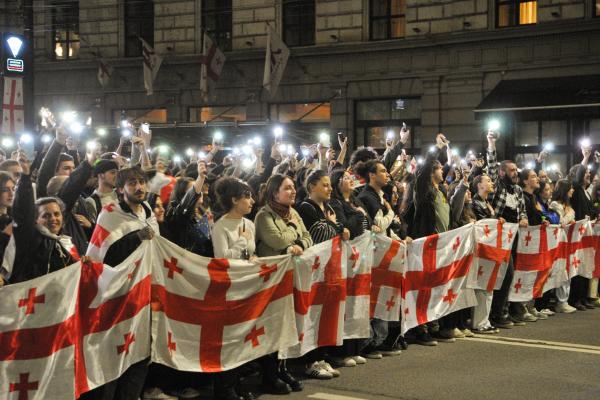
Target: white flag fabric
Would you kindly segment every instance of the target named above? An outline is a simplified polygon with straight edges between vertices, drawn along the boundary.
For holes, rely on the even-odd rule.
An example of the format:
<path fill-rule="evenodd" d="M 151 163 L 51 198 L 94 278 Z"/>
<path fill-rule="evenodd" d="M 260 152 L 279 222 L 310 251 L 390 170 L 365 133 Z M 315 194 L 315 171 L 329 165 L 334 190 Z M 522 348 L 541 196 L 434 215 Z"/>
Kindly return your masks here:
<path fill-rule="evenodd" d="M 294 317 L 293 292 L 293 260 L 288 256 L 261 258 L 258 264 L 240 260 L 211 259 L 191 254 L 163 238 L 157 237 L 153 241 L 155 245 L 154 281 L 152 293 L 153 315 L 152 339 L 153 343 L 152 360 L 181 370 L 209 372 L 216 372 L 233 368 L 257 358 L 286 348 L 298 342 Z"/>
<path fill-rule="evenodd" d="M 509 293 L 509 301 L 517 301 L 522 302 L 541 297 L 545 291 L 558 287 L 567 282 L 568 278 L 564 253 L 566 239 L 564 230 L 558 225 L 542 225 L 538 226 L 520 227 L 519 232 L 517 255 L 515 261 L 513 279 Z"/>
<path fill-rule="evenodd" d="M 347 277 L 346 290 L 347 297 L 346 298 L 344 322 L 344 339 L 353 339 L 369 337 L 370 333 L 369 313 L 370 305 L 371 268 L 373 261 L 372 240 L 370 232 L 367 232 L 350 242 L 346 241 L 342 242 L 343 250 L 343 256 L 346 261 L 346 273 Z"/>
<path fill-rule="evenodd" d="M 154 50 L 146 41 L 141 38 L 139 38 L 142 43 L 143 71 L 144 80 L 144 84 L 148 96 L 153 94 L 153 83 L 157 75 L 161 65 L 163 58 L 156 54 Z"/>
<path fill-rule="evenodd" d="M 489 292 L 499 289 L 505 276 L 509 261 L 513 244 L 518 232 L 518 224 L 502 222 L 496 219 L 484 219 L 476 222 L 474 227 L 475 245 L 475 250 L 473 262 L 473 266 L 470 270 L 468 281 L 468 287 L 475 289 L 485 290 Z"/>
<path fill-rule="evenodd" d="M 23 131 L 24 129 L 24 110 L 23 106 L 24 102 L 23 97 L 23 78 L 19 77 L 4 77 L 4 92 L 2 108 L 3 112 L 2 121 L 2 133 L 14 135 Z"/>
<path fill-rule="evenodd" d="M 595 221 L 593 222 L 588 222 L 587 230 L 582 239 L 582 245 L 584 249 L 584 258 L 582 264 L 580 265 L 578 274 L 589 279 L 594 278 L 600 278 L 600 223 Z M 574 264 L 572 259 L 570 260 L 570 265 Z"/>
<path fill-rule="evenodd" d="M 3 300 L 0 304 L 0 313 L 3 317 L 0 323 L 0 381 L 7 384 L 0 385 L 0 398 L 57 399 L 77 398 L 83 393 L 119 377 L 128 367 L 150 355 L 150 292 L 151 288 L 150 265 L 143 257 L 149 245 L 142 246 L 116 269 L 100 264 L 75 264 L 50 274 L 29 281 L 3 287 L 1 291 Z"/>
<path fill-rule="evenodd" d="M 406 244 L 391 239 L 383 234 L 378 234 L 375 239 L 375 247 L 373 253 L 373 260 L 371 274 L 371 287 L 370 314 L 371 318 L 375 318 L 387 321 L 398 321 L 400 316 L 401 298 L 402 274 L 405 269 L 406 255 Z"/>
<path fill-rule="evenodd" d="M 564 252 L 562 256 L 566 259 L 566 269 L 569 278 L 579 275 L 589 278 L 593 277 L 595 268 L 594 253 L 593 247 L 594 235 L 592 225 L 588 218 L 573 223 L 565 227 L 565 234 L 563 237 L 566 243 L 561 243 L 564 248 Z"/>
<path fill-rule="evenodd" d="M 113 75 L 114 69 L 109 63 L 102 59 L 98 59 L 98 63 L 99 65 L 98 69 L 97 78 L 99 82 L 102 87 L 106 87 Z"/>
<path fill-rule="evenodd" d="M 264 70 L 263 85 L 270 95 L 274 96 L 282 78 L 290 55 L 290 51 L 281 38 L 271 26 L 267 25 L 267 31 L 268 35 Z"/>
<path fill-rule="evenodd" d="M 472 263 L 474 244 L 472 231 L 473 223 L 451 231 L 414 240 L 408 247 L 408 262 L 404 263 L 402 286 L 402 316 L 401 331 L 405 332 L 414 327 L 440 318 L 452 312 L 476 305 L 477 301 L 473 290 L 466 287 L 468 274 Z"/>
<path fill-rule="evenodd" d="M 203 52 L 201 62 L 200 89 L 203 100 L 208 101 L 211 93 L 212 93 L 214 84 L 219 80 L 226 58 L 224 54 L 210 37 L 204 32 L 203 39 Z"/>

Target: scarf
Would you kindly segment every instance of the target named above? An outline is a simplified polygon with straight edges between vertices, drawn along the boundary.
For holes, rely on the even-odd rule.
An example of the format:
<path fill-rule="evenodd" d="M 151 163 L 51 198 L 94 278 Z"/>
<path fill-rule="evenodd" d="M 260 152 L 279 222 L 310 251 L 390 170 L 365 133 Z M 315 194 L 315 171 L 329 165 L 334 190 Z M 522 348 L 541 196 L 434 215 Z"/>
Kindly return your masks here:
<path fill-rule="evenodd" d="M 287 223 L 291 220 L 291 206 L 287 206 L 269 199 L 268 203 L 269 207 Z"/>

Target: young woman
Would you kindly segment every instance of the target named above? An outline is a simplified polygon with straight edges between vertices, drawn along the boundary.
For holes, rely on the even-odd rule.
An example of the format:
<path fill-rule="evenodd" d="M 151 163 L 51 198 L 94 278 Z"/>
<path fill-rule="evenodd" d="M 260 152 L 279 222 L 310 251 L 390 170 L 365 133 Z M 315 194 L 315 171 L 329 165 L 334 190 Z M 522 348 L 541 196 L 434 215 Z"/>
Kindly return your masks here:
<path fill-rule="evenodd" d="M 292 207 L 295 201 L 296 193 L 293 181 L 287 176 L 275 174 L 268 179 L 264 194 L 265 204 L 258 212 L 255 219 L 255 228 L 257 244 L 257 255 L 261 257 L 285 254 L 302 255 L 304 250 L 313 244 L 311 236 L 299 215 Z M 260 358 L 263 374 L 263 387 L 269 392 L 279 394 L 287 394 L 293 390 L 298 391 L 302 390 L 302 384 L 293 378 L 287 369 L 285 363 L 277 363 L 276 357 L 270 355 Z"/>
<path fill-rule="evenodd" d="M 558 214 L 559 218 L 559 224 L 566 225 L 575 222 L 575 212 L 571 205 L 571 200 L 574 190 L 571 182 L 567 179 L 560 179 L 556 184 L 549 208 Z M 575 307 L 570 305 L 568 302 L 570 295 L 570 283 L 565 284 L 565 285 L 555 289 L 555 294 L 557 298 L 557 304 L 554 309 L 555 312 L 562 313 L 572 313 L 577 310 L 576 306 L 578 305 L 582 308 L 581 304 L 575 304 Z"/>
<path fill-rule="evenodd" d="M 551 224 L 560 224 L 560 217 L 555 210 L 550 209 L 550 203 L 552 198 L 553 192 L 553 186 L 551 182 L 545 181 L 540 181 L 540 186 L 536 193 L 537 199 L 542 211 L 544 218 Z"/>
<path fill-rule="evenodd" d="M 4 257 L 4 253 L 12 235 L 12 213 L 11 209 L 13 204 L 15 189 L 15 183 L 11 175 L 5 172 L 0 172 L 0 282 L 3 280 L 2 275 L 7 272 L 2 270 L 1 264 Z"/>

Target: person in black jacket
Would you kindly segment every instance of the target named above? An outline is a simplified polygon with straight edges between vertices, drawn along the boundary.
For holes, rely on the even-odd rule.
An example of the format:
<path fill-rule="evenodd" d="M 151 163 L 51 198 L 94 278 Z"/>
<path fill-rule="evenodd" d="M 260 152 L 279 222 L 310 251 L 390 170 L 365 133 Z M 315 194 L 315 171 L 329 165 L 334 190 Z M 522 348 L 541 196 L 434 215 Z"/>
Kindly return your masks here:
<path fill-rule="evenodd" d="M 355 171 L 367 182 L 357 197 L 363 204 L 369 218 L 373 221 L 373 225 L 378 226 L 383 231 L 387 231 L 394 219 L 395 215 L 391 206 L 384 198 L 383 188 L 389 183 L 389 176 L 383 163 L 377 160 L 370 160 L 365 163 L 360 163 L 355 166 Z"/>

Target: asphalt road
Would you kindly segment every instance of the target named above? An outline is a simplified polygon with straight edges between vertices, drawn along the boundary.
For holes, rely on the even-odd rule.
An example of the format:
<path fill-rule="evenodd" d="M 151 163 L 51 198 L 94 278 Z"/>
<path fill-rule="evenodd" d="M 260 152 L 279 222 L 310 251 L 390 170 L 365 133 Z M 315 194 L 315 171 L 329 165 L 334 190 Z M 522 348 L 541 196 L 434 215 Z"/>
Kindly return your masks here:
<path fill-rule="evenodd" d="M 366 365 L 341 369 L 341 377 L 327 381 L 305 380 L 305 391 L 285 396 L 262 395 L 261 399 L 272 399 L 373 400 L 396 399 L 409 400 L 512 399 L 570 399 L 600 399 L 600 308 L 590 311 L 556 315 L 546 320 L 503 331 L 496 335 L 488 335 L 459 340 L 455 343 L 441 343 L 436 347 L 411 346 L 399 356 L 369 361 Z"/>

